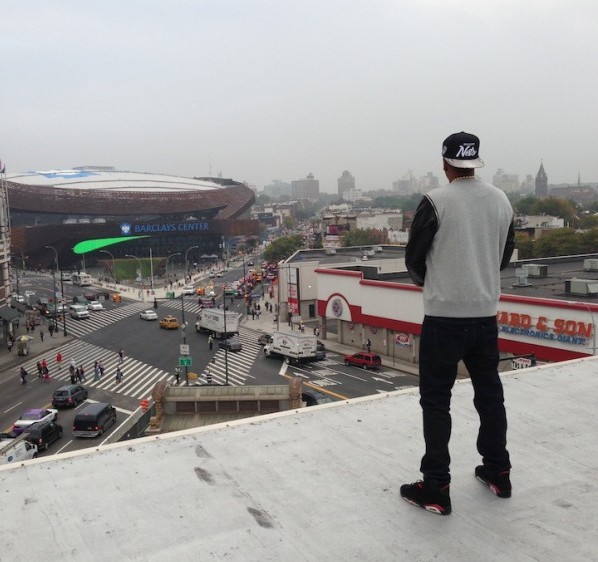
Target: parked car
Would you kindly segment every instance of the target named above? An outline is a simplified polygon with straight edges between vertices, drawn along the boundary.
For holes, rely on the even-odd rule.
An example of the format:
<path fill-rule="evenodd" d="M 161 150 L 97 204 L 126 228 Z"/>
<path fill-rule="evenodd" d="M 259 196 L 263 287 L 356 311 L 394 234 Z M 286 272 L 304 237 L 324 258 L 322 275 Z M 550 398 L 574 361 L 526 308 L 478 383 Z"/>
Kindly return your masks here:
<path fill-rule="evenodd" d="M 272 343 L 273 339 L 271 335 L 269 334 L 261 334 L 258 338 L 257 343 L 260 345 L 266 345 L 270 343 Z"/>
<path fill-rule="evenodd" d="M 98 311 L 105 310 L 103 306 L 99 301 L 95 300 L 96 301 L 92 301 L 87 305 L 88 310 L 94 311 Z"/>
<path fill-rule="evenodd" d="M 305 402 L 306 406 L 311 406 L 329 403 L 334 401 L 332 397 L 328 395 L 312 389 L 303 389 L 302 394 L 302 402 Z"/>
<path fill-rule="evenodd" d="M 177 318 L 172 316 L 166 316 L 160 320 L 160 328 L 169 329 L 178 329 L 179 327 L 179 322 Z"/>
<path fill-rule="evenodd" d="M 39 421 L 56 421 L 58 412 L 56 409 L 29 409 L 24 412 L 17 421 L 13 424 L 12 431 L 13 435 L 18 435 L 24 432 L 26 428 Z"/>
<path fill-rule="evenodd" d="M 35 423 L 27 428 L 24 433 L 26 441 L 27 441 L 37 446 L 38 450 L 47 450 L 50 444 L 60 439 L 63 433 L 62 426 L 52 421 L 41 421 Z"/>
<path fill-rule="evenodd" d="M 183 288 L 183 295 L 193 295 L 195 294 L 195 290 L 193 286 L 192 285 L 188 285 Z"/>
<path fill-rule="evenodd" d="M 158 316 L 154 310 L 150 309 L 139 312 L 141 313 L 140 314 L 140 318 L 146 320 L 157 320 Z"/>
<path fill-rule="evenodd" d="M 229 338 L 224 340 L 219 341 L 218 345 L 220 349 L 226 349 L 232 352 L 237 352 L 242 350 L 242 346 L 241 341 L 236 338 Z"/>
<path fill-rule="evenodd" d="M 359 352 L 352 355 L 346 355 L 344 358 L 344 365 L 352 365 L 356 366 L 361 367 L 366 370 L 369 369 L 377 369 L 381 367 L 382 362 L 380 356 L 374 353 L 364 352 Z"/>
<path fill-rule="evenodd" d="M 84 401 L 88 398 L 88 392 L 83 386 L 70 384 L 68 385 L 64 385 L 55 390 L 52 396 L 52 404 L 55 408 L 64 407 L 75 406 Z"/>

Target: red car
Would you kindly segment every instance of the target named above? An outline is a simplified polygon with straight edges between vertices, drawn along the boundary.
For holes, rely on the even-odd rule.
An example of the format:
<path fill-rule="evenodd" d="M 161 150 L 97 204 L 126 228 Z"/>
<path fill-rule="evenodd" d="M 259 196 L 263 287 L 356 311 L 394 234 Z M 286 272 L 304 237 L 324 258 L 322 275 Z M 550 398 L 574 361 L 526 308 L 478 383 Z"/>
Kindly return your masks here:
<path fill-rule="evenodd" d="M 380 356 L 374 353 L 363 352 L 359 352 L 352 355 L 345 355 L 344 360 L 345 365 L 352 365 L 356 366 L 361 367 L 366 370 L 369 369 L 377 369 L 381 367 L 382 363 Z"/>

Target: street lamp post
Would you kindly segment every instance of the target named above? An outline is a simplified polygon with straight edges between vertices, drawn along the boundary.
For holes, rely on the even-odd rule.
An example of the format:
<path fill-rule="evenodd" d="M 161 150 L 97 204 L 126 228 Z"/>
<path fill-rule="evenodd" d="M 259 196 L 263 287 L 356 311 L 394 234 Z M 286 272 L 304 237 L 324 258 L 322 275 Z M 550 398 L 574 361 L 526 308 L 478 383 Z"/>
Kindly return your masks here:
<path fill-rule="evenodd" d="M 190 274 L 189 273 L 188 260 L 188 254 L 191 250 L 199 248 L 200 247 L 196 245 L 189 248 L 185 251 L 185 265 L 186 275 Z"/>
<path fill-rule="evenodd" d="M 46 244 L 45 248 L 53 250 L 55 257 L 55 268 L 53 271 L 53 279 L 54 301 L 54 324 L 56 331 L 58 326 L 57 323 L 57 290 L 55 274 L 56 271 L 60 271 L 61 287 L 61 291 L 63 299 L 64 299 L 63 279 L 62 272 L 59 267 L 58 256 L 58 252 L 56 248 Z M 65 316 L 64 307 L 62 312 L 63 318 L 63 335 L 67 336 Z"/>
<path fill-rule="evenodd" d="M 111 257 L 112 263 L 112 267 L 113 279 L 115 283 L 117 282 L 116 277 L 115 262 L 114 255 L 110 252 L 106 250 L 99 250 L 100 253 L 104 253 L 109 255 Z"/>
<path fill-rule="evenodd" d="M 181 300 L 182 322 L 181 326 L 182 330 L 183 344 L 187 345 L 186 335 L 187 325 L 185 318 L 184 297 L 184 293 L 181 293 Z M 185 364 L 185 385 L 188 386 L 188 366 L 189 365 Z"/>
<path fill-rule="evenodd" d="M 60 270 L 58 256 L 58 252 L 56 248 L 52 246 L 48 245 L 46 245 L 45 248 L 53 250 L 53 251 L 55 255 L 55 266 L 57 271 Z"/>
<path fill-rule="evenodd" d="M 139 275 L 141 279 L 143 278 L 142 271 L 142 264 L 140 259 L 133 255 L 127 254 L 124 257 L 128 258 L 132 258 L 136 260 L 139 266 Z"/>
<path fill-rule="evenodd" d="M 166 276 L 168 276 L 168 263 L 169 259 L 175 256 L 180 256 L 181 254 L 182 253 L 178 252 L 176 253 L 175 253 L 168 255 L 166 259 L 165 270 Z"/>

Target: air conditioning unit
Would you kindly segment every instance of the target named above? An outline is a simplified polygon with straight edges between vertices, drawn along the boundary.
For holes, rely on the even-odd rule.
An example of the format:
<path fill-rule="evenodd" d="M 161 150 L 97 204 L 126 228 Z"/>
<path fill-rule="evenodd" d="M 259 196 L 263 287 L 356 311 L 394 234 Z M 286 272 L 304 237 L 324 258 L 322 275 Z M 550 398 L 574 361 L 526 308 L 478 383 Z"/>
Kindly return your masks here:
<path fill-rule="evenodd" d="M 544 278 L 548 276 L 548 266 L 539 264 L 526 264 L 521 267 L 527 272 L 529 277 L 536 278 Z"/>
<path fill-rule="evenodd" d="M 594 280 L 580 279 L 572 279 L 565 282 L 565 292 L 568 294 L 580 296 L 594 296 L 598 295 L 598 281 Z"/>
<path fill-rule="evenodd" d="M 583 270 L 586 271 L 598 271 L 598 259 L 585 259 L 583 265 Z"/>
<path fill-rule="evenodd" d="M 515 288 L 520 287 L 527 287 L 532 285 L 528 281 L 528 272 L 523 268 L 516 268 L 515 272 L 516 274 L 516 283 L 511 286 Z"/>

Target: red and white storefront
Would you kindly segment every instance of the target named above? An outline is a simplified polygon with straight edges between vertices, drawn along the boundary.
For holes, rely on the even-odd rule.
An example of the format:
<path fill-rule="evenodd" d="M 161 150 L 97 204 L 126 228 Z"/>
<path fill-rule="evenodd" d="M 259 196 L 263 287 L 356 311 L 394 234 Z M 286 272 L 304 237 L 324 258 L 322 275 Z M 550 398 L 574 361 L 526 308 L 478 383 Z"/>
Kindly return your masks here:
<path fill-rule="evenodd" d="M 413 285 L 364 279 L 361 272 L 319 268 L 315 270 L 317 277 L 317 312 L 321 322 L 323 337 L 334 321 L 339 343 L 363 349 L 367 340 L 371 341 L 372 351 L 405 361 L 417 362 L 423 312 L 422 289 Z M 498 316 L 499 330 L 499 348 L 503 356 L 534 354 L 539 361 L 562 361 L 596 354 L 596 327 L 594 319 L 598 316 L 598 305 L 584 302 L 574 302 L 503 294 L 500 299 Z"/>

